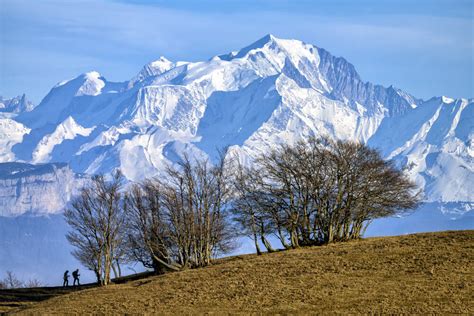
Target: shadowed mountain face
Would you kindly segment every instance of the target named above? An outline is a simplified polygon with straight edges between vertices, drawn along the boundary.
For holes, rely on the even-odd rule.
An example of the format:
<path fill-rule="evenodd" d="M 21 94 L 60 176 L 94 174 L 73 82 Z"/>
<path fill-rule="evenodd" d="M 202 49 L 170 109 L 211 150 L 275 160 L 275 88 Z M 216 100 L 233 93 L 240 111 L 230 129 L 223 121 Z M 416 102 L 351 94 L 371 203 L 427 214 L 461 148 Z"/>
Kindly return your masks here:
<path fill-rule="evenodd" d="M 199 62 L 172 62 L 163 57 L 146 65 L 129 81 L 118 83 L 108 81 L 95 70 L 55 85 L 38 106 L 18 113 L 0 113 L 0 162 L 23 162 L 35 164 L 68 163 L 71 174 L 57 177 L 58 183 L 77 177 L 72 173 L 107 173 L 119 167 L 128 179 L 134 181 L 161 174 L 168 164 L 177 163 L 185 155 L 215 158 L 219 149 L 229 146 L 228 154 L 248 164 L 258 155 L 279 143 L 293 143 L 308 136 L 327 136 L 360 141 L 380 149 L 386 159 L 394 159 L 425 192 L 425 199 L 433 209 L 436 219 L 426 230 L 441 230 L 439 215 L 448 223 L 453 218 L 460 218 L 474 209 L 474 112 L 473 100 L 437 97 L 424 101 L 392 86 L 387 87 L 363 81 L 352 64 L 341 57 L 335 57 L 324 49 L 296 40 L 281 39 L 269 35 L 240 50 Z M 3 205 L 16 205 L 11 182 L 1 184 L 0 191 Z M 2 216 L 25 213 L 14 206 L 3 210 Z M 59 208 L 40 205 L 43 213 L 54 213 Z M 417 231 L 418 224 L 410 222 L 409 232 Z M 388 226 L 381 226 L 375 234 L 385 234 Z M 472 217 L 467 216 L 466 226 L 474 228 Z M 31 182 L 21 180 L 21 186 Z M 63 205 L 69 200 L 63 197 Z"/>

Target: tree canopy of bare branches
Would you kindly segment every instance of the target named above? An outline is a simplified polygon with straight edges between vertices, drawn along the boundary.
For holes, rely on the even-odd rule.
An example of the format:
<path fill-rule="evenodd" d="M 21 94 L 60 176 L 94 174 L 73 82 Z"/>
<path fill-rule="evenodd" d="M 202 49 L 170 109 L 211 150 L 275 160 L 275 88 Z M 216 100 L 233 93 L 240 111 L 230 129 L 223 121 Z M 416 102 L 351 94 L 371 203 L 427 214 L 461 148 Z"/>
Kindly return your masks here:
<path fill-rule="evenodd" d="M 237 193 L 233 208 L 237 220 L 254 238 L 258 253 L 260 253 L 257 241 L 258 236 L 270 252 L 264 235 L 272 233 L 280 240 L 285 248 L 342 241 L 359 238 L 373 219 L 394 215 L 417 206 L 420 201 L 420 193 L 415 191 L 417 187 L 390 161 L 385 161 L 377 151 L 357 142 L 312 138 L 292 145 L 283 145 L 257 159 L 256 166 L 249 168 L 238 166 L 234 186 Z"/>

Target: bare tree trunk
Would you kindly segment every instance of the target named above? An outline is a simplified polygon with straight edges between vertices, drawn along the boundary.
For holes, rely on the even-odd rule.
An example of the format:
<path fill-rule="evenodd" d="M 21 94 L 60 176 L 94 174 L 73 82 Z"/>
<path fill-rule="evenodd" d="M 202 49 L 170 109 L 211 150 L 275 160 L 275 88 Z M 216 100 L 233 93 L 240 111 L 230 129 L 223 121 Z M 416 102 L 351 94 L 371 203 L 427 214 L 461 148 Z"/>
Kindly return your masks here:
<path fill-rule="evenodd" d="M 118 275 L 118 277 L 121 277 L 121 269 L 119 260 L 117 258 L 116 263 Z"/>
<path fill-rule="evenodd" d="M 278 236 L 279 239 L 285 249 L 290 249 L 291 247 L 286 241 L 286 239 L 282 232 L 281 227 L 282 226 L 278 226 L 277 228 Z"/>
<path fill-rule="evenodd" d="M 110 282 L 110 255 L 108 251 L 106 249 L 106 252 L 104 256 L 104 285 L 108 285 Z"/>
<path fill-rule="evenodd" d="M 96 276 L 97 280 L 97 284 L 100 285 L 102 285 L 101 275 L 100 270 L 94 270 L 94 272 Z"/>
<path fill-rule="evenodd" d="M 299 247 L 298 235 L 297 234 L 296 229 L 292 229 L 290 233 L 290 235 L 291 247 L 294 248 L 294 249 Z"/>
<path fill-rule="evenodd" d="M 181 270 L 177 267 L 173 265 L 169 264 L 161 259 L 154 255 L 153 258 L 157 263 L 166 268 L 174 271 L 178 271 Z"/>
<path fill-rule="evenodd" d="M 119 276 L 119 275 L 116 268 L 114 264 L 111 265 L 114 276 L 114 278 L 118 278 Z"/>
<path fill-rule="evenodd" d="M 372 222 L 374 220 L 368 220 L 366 224 L 362 229 L 361 234 L 360 232 L 359 238 L 364 235 L 365 235 L 365 233 L 368 227 Z"/>
<path fill-rule="evenodd" d="M 276 251 L 272 248 L 272 247 L 270 243 L 268 241 L 265 236 L 265 232 L 264 225 L 263 223 L 260 223 L 260 236 L 262 243 L 265 247 L 269 253 Z"/>
<path fill-rule="evenodd" d="M 97 261 L 97 269 L 96 273 L 98 278 L 98 282 L 100 285 L 104 285 L 102 273 L 102 257 L 103 256 L 99 255 Z"/>
<path fill-rule="evenodd" d="M 256 249 L 257 255 L 262 255 L 262 253 L 258 243 L 258 238 L 256 233 L 254 230 L 253 234 L 253 238 Z"/>
<path fill-rule="evenodd" d="M 261 240 L 263 244 L 267 250 L 268 253 L 271 253 L 276 251 L 274 250 L 269 242 L 263 234 L 260 235 L 261 239 Z"/>
<path fill-rule="evenodd" d="M 328 238 L 327 242 L 330 243 L 332 243 L 334 240 L 334 231 L 332 223 L 329 223 L 328 228 L 328 235 L 327 239 Z"/>

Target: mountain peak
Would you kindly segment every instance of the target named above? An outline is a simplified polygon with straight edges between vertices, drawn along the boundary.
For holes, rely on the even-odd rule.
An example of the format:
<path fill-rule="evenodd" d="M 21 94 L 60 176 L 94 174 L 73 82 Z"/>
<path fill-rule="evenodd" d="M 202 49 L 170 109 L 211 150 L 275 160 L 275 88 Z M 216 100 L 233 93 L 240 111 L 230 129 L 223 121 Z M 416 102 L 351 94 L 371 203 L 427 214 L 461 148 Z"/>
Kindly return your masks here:
<path fill-rule="evenodd" d="M 98 79 L 103 76 L 97 71 L 93 70 L 88 72 L 87 72 L 80 75 L 80 77 L 82 77 L 86 79 Z"/>
<path fill-rule="evenodd" d="M 249 53 L 251 51 L 255 49 L 261 49 L 272 44 L 276 44 L 281 40 L 271 34 L 268 34 L 251 44 L 245 47 L 238 51 L 232 52 L 228 54 L 219 55 L 218 57 L 222 60 L 227 60 L 227 61 L 231 60 L 235 58 L 239 58 L 243 57 Z"/>
<path fill-rule="evenodd" d="M 163 56 L 160 56 L 158 59 L 150 62 L 143 67 L 141 71 L 146 70 L 149 72 L 160 72 L 160 73 L 164 72 L 168 70 L 174 66 L 174 63 Z"/>
<path fill-rule="evenodd" d="M 159 75 L 164 73 L 176 66 L 176 64 L 163 56 L 161 56 L 156 60 L 150 62 L 144 66 L 141 70 L 129 83 L 129 87 L 135 85 L 135 83 L 142 81 L 146 78 Z"/>
<path fill-rule="evenodd" d="M 59 87 L 64 86 L 73 82 L 77 82 L 81 83 L 85 81 L 95 81 L 104 79 L 100 73 L 98 71 L 92 70 L 93 71 L 86 72 L 79 75 L 71 79 L 65 80 L 62 81 L 57 84 L 56 84 L 54 88 L 58 88 Z"/>
<path fill-rule="evenodd" d="M 157 60 L 151 62 L 148 64 L 164 63 L 171 63 L 171 61 L 165 57 L 164 56 L 160 56 Z"/>
<path fill-rule="evenodd" d="M 270 34 L 267 34 L 257 41 L 254 43 L 268 43 L 273 42 L 278 40 L 280 39 L 274 36 L 275 35 L 268 33 Z"/>
<path fill-rule="evenodd" d="M 91 71 L 81 75 L 80 78 L 84 80 L 80 87 L 74 96 L 82 96 L 87 95 L 94 96 L 100 94 L 102 90 L 105 86 L 105 78 L 103 78 L 99 72 L 95 71 Z"/>

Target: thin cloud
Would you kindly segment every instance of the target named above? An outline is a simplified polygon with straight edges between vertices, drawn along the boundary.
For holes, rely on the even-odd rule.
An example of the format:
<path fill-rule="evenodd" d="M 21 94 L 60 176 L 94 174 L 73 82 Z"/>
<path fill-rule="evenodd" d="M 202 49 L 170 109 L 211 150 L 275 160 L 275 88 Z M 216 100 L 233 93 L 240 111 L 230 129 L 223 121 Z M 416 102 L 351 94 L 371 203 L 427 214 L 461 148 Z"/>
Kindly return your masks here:
<path fill-rule="evenodd" d="M 4 1 L 0 16 L 5 26 L 2 30 L 2 46 L 8 46 L 0 62 L 2 73 L 0 84 L 3 93 L 14 94 L 27 92 L 39 100 L 54 83 L 70 76 L 71 71 L 97 69 L 113 80 L 126 80 L 139 70 L 143 64 L 162 55 L 174 60 L 200 60 L 243 47 L 267 33 L 272 33 L 280 37 L 297 38 L 327 49 L 336 55 L 342 55 L 354 64 L 366 80 L 399 85 L 403 84 L 413 94 L 425 97 L 436 94 L 448 94 L 460 97 L 472 92 L 472 74 L 465 70 L 472 66 L 472 21 L 464 17 L 393 14 L 360 13 L 363 17 L 355 15 L 318 15 L 313 9 L 307 12 L 270 10 L 258 5 L 254 11 L 238 10 L 232 13 L 222 10 L 184 10 L 175 7 L 149 6 L 111 1 L 83 1 L 65 2 L 57 0 L 37 1 Z M 421 56 L 431 63 L 437 63 L 438 69 L 425 69 L 426 73 L 449 72 L 450 67 L 455 67 L 461 81 L 456 83 L 440 79 L 437 83 L 424 85 L 414 73 L 405 78 L 410 68 L 417 69 L 420 64 L 413 56 Z M 47 80 L 38 81 L 34 74 L 50 70 Z M 406 68 L 402 74 L 393 65 L 402 65 Z M 374 70 L 376 67 L 385 67 L 387 73 Z M 326 7 L 325 12 L 334 11 L 334 7 Z"/>

